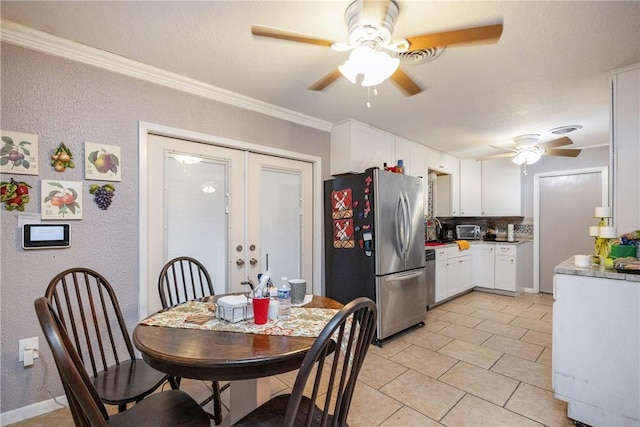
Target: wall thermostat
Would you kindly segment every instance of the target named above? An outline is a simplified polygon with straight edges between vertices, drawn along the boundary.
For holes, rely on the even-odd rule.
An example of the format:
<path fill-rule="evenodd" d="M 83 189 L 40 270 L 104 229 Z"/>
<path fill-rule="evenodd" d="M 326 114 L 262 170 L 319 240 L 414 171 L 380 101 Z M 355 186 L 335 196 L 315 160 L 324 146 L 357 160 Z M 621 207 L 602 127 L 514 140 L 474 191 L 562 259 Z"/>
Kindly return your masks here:
<path fill-rule="evenodd" d="M 22 247 L 25 249 L 70 248 L 70 228 L 69 224 L 37 223 L 39 224 L 23 224 L 23 238 Z"/>

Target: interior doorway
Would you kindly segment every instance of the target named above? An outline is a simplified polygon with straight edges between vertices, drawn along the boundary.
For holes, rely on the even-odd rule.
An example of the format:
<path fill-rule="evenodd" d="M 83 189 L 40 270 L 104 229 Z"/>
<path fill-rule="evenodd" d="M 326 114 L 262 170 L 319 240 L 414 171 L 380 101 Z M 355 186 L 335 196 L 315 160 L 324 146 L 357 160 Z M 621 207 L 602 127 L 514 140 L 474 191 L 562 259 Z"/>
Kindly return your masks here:
<path fill-rule="evenodd" d="M 145 316 L 160 308 L 157 286 L 157 275 L 164 263 L 176 256 L 191 256 L 200 260 L 210 272 L 216 293 L 249 291 L 240 284 L 250 276 L 256 282 L 258 273 L 271 270 L 277 283 L 280 276 L 305 278 L 311 285 L 309 292 L 321 293 L 319 263 L 321 219 L 313 202 L 313 194 L 320 187 L 319 160 L 287 158 L 280 152 L 273 156 L 265 152 L 269 148 L 223 140 L 218 144 L 216 138 L 173 130 L 162 135 L 149 132 L 145 135 L 145 147 L 141 162 L 145 163 L 141 176 L 141 240 L 140 315 Z"/>
<path fill-rule="evenodd" d="M 577 254 L 591 254 L 593 250 L 593 237 L 589 237 L 589 226 L 598 224 L 593 218 L 595 207 L 608 205 L 608 173 L 605 167 L 534 174 L 534 291 L 553 293 L 553 271 L 555 266 Z"/>

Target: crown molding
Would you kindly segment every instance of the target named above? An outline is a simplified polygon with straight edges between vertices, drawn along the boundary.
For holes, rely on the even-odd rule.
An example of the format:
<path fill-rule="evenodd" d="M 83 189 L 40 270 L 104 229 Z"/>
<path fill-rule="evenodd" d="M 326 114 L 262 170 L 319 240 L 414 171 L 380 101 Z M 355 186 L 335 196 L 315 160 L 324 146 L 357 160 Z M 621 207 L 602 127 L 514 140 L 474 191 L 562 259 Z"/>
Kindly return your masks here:
<path fill-rule="evenodd" d="M 0 41 L 104 69 L 113 72 L 227 104 L 320 130 L 330 132 L 332 128 L 332 123 L 309 116 L 230 91 L 174 73 L 76 42 L 46 33 L 3 19 L 0 23 Z"/>

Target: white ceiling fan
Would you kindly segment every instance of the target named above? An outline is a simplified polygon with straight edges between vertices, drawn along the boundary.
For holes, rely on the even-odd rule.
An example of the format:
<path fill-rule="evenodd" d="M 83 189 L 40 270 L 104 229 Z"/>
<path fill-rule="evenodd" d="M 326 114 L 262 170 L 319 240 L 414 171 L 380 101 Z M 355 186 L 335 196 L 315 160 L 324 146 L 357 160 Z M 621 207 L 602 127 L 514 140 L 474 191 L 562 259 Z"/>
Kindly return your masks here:
<path fill-rule="evenodd" d="M 394 26 L 399 15 L 398 3 L 393 0 L 357 0 L 349 5 L 345 13 L 345 19 L 348 29 L 348 41 L 334 41 L 260 25 L 252 25 L 251 30 L 253 35 L 329 47 L 338 52 L 351 51 L 350 59 L 312 84 L 308 89 L 317 91 L 322 90 L 342 75 L 355 84 L 357 76 L 364 75 L 361 86 L 375 86 L 388 78 L 405 96 L 411 96 L 419 93 L 423 90 L 399 67 L 401 57 L 409 59 L 422 56 L 435 56 L 438 48 L 461 46 L 484 43 L 497 43 L 504 29 L 502 24 L 468 28 L 436 33 L 424 34 L 398 39 L 393 38 Z"/>
<path fill-rule="evenodd" d="M 511 157 L 513 162 L 519 165 L 529 165 L 535 163 L 543 156 L 553 156 L 576 157 L 580 154 L 581 149 L 568 149 L 556 148 L 573 144 L 572 140 L 565 136 L 547 141 L 543 142 L 539 142 L 540 134 L 527 134 L 514 137 L 514 145 L 511 147 L 506 147 L 490 146 L 500 150 L 507 150 L 507 153 L 498 154 L 477 159 L 482 160 Z"/>

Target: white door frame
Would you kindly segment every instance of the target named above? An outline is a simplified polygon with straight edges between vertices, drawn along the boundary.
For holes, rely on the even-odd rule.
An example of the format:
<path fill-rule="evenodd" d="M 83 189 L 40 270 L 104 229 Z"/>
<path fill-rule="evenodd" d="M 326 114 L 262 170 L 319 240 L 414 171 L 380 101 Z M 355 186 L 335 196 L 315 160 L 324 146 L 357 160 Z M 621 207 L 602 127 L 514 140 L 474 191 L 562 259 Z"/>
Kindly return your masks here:
<path fill-rule="evenodd" d="M 312 211 L 313 219 L 313 275 L 313 294 L 322 295 L 322 270 L 321 266 L 322 258 L 322 202 L 315 202 L 322 199 L 322 161 L 320 157 L 230 139 L 142 121 L 138 122 L 139 174 L 138 178 L 139 186 L 139 293 L 138 316 L 141 320 L 148 312 L 147 288 L 148 280 L 155 280 L 155 278 L 149 278 L 147 272 L 147 204 L 148 200 L 147 171 L 148 134 L 152 134 L 188 140 L 203 143 L 292 159 L 312 163 L 313 167 L 313 207 Z"/>
<path fill-rule="evenodd" d="M 538 173 L 534 175 L 533 203 L 534 213 L 534 257 L 533 268 L 534 272 L 533 289 L 529 288 L 525 289 L 526 292 L 539 293 L 539 283 L 540 279 L 539 275 L 540 237 L 540 203 L 539 184 L 540 178 L 555 176 L 575 175 L 589 173 L 600 173 L 601 177 L 602 195 L 602 206 L 608 206 L 608 167 L 605 166 L 601 167 L 597 167 L 580 169 L 557 171 Z M 584 231 L 588 234 L 588 229 Z"/>

